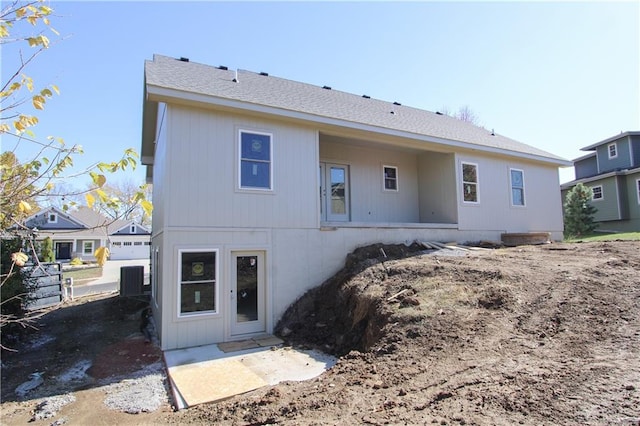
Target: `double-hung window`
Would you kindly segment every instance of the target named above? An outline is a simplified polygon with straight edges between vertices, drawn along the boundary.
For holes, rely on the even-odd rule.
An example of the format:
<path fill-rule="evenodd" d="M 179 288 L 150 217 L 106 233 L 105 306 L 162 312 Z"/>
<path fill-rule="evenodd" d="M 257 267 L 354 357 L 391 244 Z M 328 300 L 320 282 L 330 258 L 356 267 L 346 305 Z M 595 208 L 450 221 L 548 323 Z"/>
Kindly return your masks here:
<path fill-rule="evenodd" d="M 525 206 L 524 172 L 522 170 L 516 169 L 510 169 L 511 191 L 511 201 L 513 206 Z"/>
<path fill-rule="evenodd" d="M 479 203 L 479 194 L 478 187 L 479 183 L 478 176 L 478 165 L 471 163 L 466 163 L 462 162 L 462 179 L 463 201 L 466 203 Z"/>
<path fill-rule="evenodd" d="M 592 200 L 602 200 L 603 198 L 603 188 L 600 184 L 599 186 L 596 186 L 592 187 Z"/>
<path fill-rule="evenodd" d="M 239 185 L 240 189 L 262 190 L 273 190 L 272 165 L 272 134 L 240 130 L 239 143 Z"/>
<path fill-rule="evenodd" d="M 94 245 L 93 241 L 86 241 L 84 242 L 83 243 L 83 254 L 85 255 L 89 255 L 93 254 L 93 249 Z"/>
<path fill-rule="evenodd" d="M 384 190 L 389 191 L 398 191 L 398 168 L 394 166 L 388 166 L 384 165 L 383 168 L 383 178 Z"/>
<path fill-rule="evenodd" d="M 611 159 L 616 158 L 617 156 L 617 145 L 614 141 L 614 143 L 612 143 L 607 146 L 608 152 L 608 158 Z"/>
<path fill-rule="evenodd" d="M 217 250 L 179 250 L 179 311 L 181 316 L 184 315 L 200 313 L 217 313 Z"/>

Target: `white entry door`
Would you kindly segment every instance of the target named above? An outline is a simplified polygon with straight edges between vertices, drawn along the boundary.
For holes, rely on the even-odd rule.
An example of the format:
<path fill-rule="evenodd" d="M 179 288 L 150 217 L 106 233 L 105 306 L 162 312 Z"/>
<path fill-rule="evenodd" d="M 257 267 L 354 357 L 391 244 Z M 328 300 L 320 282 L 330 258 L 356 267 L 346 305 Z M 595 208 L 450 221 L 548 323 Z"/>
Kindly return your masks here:
<path fill-rule="evenodd" d="M 263 251 L 233 251 L 231 257 L 231 326 L 230 335 L 235 336 L 244 334 L 266 332 L 265 292 L 265 257 Z"/>
<path fill-rule="evenodd" d="M 349 221 L 350 214 L 349 209 L 349 166 L 343 165 L 324 163 L 320 163 L 320 189 L 321 221 Z"/>

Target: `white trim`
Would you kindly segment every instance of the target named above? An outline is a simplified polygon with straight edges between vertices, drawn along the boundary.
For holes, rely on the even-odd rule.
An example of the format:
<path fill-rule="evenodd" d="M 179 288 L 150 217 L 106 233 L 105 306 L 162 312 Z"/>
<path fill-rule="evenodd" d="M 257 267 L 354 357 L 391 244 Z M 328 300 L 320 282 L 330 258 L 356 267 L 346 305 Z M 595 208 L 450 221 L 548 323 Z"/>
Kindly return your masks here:
<path fill-rule="evenodd" d="M 215 248 L 184 248 L 176 250 L 178 255 L 176 260 L 177 266 L 176 270 L 177 274 L 176 278 L 177 282 L 176 289 L 176 295 L 177 309 L 176 313 L 178 319 L 187 319 L 197 317 L 216 315 L 220 315 L 220 291 L 219 268 L 220 262 L 219 249 Z M 181 313 L 182 265 L 182 253 L 215 253 L 215 276 L 212 284 L 215 286 L 214 295 L 214 309 L 207 311 L 201 311 L 186 313 Z M 205 282 L 211 282 L 211 280 L 206 280 Z"/>
<path fill-rule="evenodd" d="M 608 144 L 606 150 L 607 148 L 608 159 L 614 159 L 618 157 L 618 151 L 617 142 L 613 142 Z M 614 151 L 614 155 L 611 155 L 611 147 L 613 147 L 615 152 Z"/>
<path fill-rule="evenodd" d="M 461 189 L 462 189 L 461 194 L 461 200 L 463 204 L 475 205 L 480 204 L 479 175 L 479 164 L 465 161 L 461 160 L 460 165 L 460 183 L 462 184 Z M 466 182 L 470 184 L 475 184 L 476 188 L 476 201 L 469 201 L 465 200 L 464 187 L 465 187 L 464 174 L 464 165 L 470 165 L 475 167 L 476 171 L 476 183 L 470 181 Z"/>
<path fill-rule="evenodd" d="M 516 168 L 511 168 L 510 166 L 509 171 L 510 192 L 511 206 L 514 207 L 526 207 L 526 200 L 525 179 L 525 175 L 524 170 Z M 522 188 L 521 186 L 522 194 L 522 204 L 515 204 L 513 197 L 513 191 L 514 187 L 512 177 L 512 171 L 517 171 L 521 173 L 522 177 Z"/>
<path fill-rule="evenodd" d="M 58 223 L 58 214 L 56 213 L 48 212 L 47 215 L 47 223 Z M 53 218 L 53 219 L 50 218 L 54 217 Z"/>
<path fill-rule="evenodd" d="M 383 191 L 388 192 L 399 192 L 399 175 L 398 173 L 399 171 L 397 166 L 387 165 L 383 164 L 382 167 L 382 185 Z M 395 170 L 395 176 L 396 177 L 392 178 L 395 183 L 395 187 L 394 189 L 386 188 L 386 168 L 393 169 Z"/>
<path fill-rule="evenodd" d="M 590 201 L 600 201 L 604 200 L 604 196 L 603 185 L 594 185 L 596 186 L 592 186 L 591 189 L 593 193 L 592 200 Z M 598 188 L 600 189 L 600 197 L 598 198 L 595 197 L 595 189 Z"/>
<path fill-rule="evenodd" d="M 238 128 L 237 153 L 237 189 L 243 191 L 274 192 L 274 169 L 273 146 L 274 139 L 273 137 L 273 133 Z M 269 136 L 269 188 L 254 187 L 248 186 L 242 186 L 242 133 Z"/>

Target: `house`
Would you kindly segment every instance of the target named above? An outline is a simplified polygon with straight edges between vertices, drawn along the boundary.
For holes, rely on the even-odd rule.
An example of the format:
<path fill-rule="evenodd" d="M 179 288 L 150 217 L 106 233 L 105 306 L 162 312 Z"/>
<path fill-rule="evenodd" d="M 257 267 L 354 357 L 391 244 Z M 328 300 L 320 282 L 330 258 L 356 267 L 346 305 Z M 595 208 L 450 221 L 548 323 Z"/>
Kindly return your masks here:
<path fill-rule="evenodd" d="M 594 219 L 599 225 L 598 230 L 620 232 L 640 231 L 640 131 L 627 131 L 583 148 L 588 154 L 574 160 L 575 180 L 561 185 L 563 201 L 570 189 L 579 183 L 589 186 L 593 192 L 591 203 L 597 210 Z"/>
<path fill-rule="evenodd" d="M 163 350 L 243 339 L 272 330 L 287 307 L 308 289 L 319 285 L 343 266 L 345 255 L 357 247 L 373 243 L 500 240 L 502 233 L 549 232 L 554 239 L 562 238 L 563 224 L 558 168 L 572 164 L 559 157 L 448 116 L 361 96 L 254 72 L 210 66 L 158 55 L 145 63 L 141 162 L 147 166 L 147 179 L 153 183 L 154 216 L 152 236 L 152 305 Z"/>
<path fill-rule="evenodd" d="M 119 220 L 113 221 L 88 208 L 80 208 L 76 210 L 64 211 L 55 207 L 51 207 L 38 212 L 26 219 L 25 224 L 31 229 L 37 228 L 37 238 L 41 240 L 47 237 L 52 238 L 55 260 L 60 261 L 68 261 L 75 257 L 88 261 L 96 260 L 93 255 L 97 248 L 105 246 L 110 248 L 110 260 L 141 259 L 150 258 L 150 230 L 144 226 L 131 220 Z"/>

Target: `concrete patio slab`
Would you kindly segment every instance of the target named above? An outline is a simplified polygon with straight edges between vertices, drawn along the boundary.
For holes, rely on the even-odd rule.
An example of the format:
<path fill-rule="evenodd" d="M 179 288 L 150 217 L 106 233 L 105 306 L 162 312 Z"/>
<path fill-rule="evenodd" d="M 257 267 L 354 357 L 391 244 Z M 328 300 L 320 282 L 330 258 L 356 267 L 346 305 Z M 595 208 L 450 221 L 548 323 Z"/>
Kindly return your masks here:
<path fill-rule="evenodd" d="M 165 361 L 177 408 L 181 409 L 207 402 L 212 402 L 224 399 L 269 385 L 274 385 L 283 381 L 302 381 L 317 377 L 336 363 L 335 357 L 313 350 L 299 350 L 287 347 L 266 346 L 269 341 L 276 345 L 283 343 L 280 339 L 269 336 L 238 342 L 230 342 L 169 351 L 164 352 Z M 225 352 L 220 349 L 221 344 L 230 352 Z M 241 349 L 231 352 L 232 347 Z"/>

